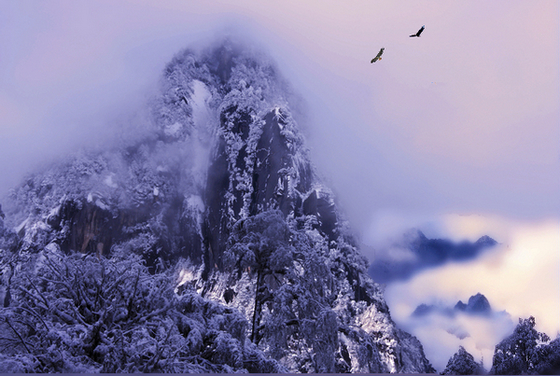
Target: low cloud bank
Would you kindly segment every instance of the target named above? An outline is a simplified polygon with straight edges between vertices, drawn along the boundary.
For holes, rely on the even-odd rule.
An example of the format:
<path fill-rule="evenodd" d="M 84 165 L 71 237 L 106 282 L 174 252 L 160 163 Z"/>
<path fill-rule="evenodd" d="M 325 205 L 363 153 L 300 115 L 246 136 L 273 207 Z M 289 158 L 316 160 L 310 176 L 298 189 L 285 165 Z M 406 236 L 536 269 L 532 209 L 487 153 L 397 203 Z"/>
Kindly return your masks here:
<path fill-rule="evenodd" d="M 398 324 L 420 339 L 432 364 L 441 372 L 449 359 L 461 345 L 479 361 L 483 358 L 486 370 L 491 367 L 493 351 L 497 343 L 512 332 L 514 324 L 521 318 L 536 317 L 536 329 L 555 339 L 560 330 L 560 318 L 557 314 L 560 309 L 560 274 L 558 270 L 560 263 L 560 231 L 560 220 L 554 219 L 531 222 L 484 215 L 458 216 L 444 216 L 439 220 L 421 228 L 439 237 L 447 237 L 456 241 L 463 239 L 473 240 L 485 233 L 494 234 L 499 242 L 491 251 L 483 252 L 473 259 L 459 263 L 447 263 L 437 267 L 422 270 L 407 280 L 396 280 L 387 284 L 385 296 L 393 317 Z M 493 312 L 507 311 L 510 315 L 510 320 L 492 314 L 490 318 L 483 316 L 475 316 L 460 312 L 450 316 L 439 309 L 425 316 L 415 317 L 411 314 L 421 305 L 440 307 L 455 307 L 459 300 L 463 301 L 479 292 L 489 300 Z"/>

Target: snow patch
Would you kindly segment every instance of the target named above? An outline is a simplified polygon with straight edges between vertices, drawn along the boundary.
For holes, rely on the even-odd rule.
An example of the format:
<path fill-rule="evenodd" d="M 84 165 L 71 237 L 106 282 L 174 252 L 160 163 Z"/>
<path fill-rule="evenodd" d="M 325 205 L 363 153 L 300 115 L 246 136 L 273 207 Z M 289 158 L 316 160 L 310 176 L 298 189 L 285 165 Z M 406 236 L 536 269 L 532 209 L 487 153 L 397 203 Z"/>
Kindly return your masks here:
<path fill-rule="evenodd" d="M 191 195 L 186 200 L 188 208 L 192 210 L 200 212 L 204 212 L 205 208 L 205 206 L 202 199 L 199 195 Z"/>
<path fill-rule="evenodd" d="M 180 272 L 178 280 L 179 280 L 177 285 L 174 290 L 176 294 L 177 293 L 180 286 L 184 285 L 196 279 L 193 270 L 189 269 L 182 269 Z"/>
<path fill-rule="evenodd" d="M 45 252 L 55 254 L 57 255 L 60 254 L 60 247 L 57 243 L 51 242 L 45 246 Z"/>
<path fill-rule="evenodd" d="M 49 230 L 51 228 L 45 222 L 41 221 L 37 221 L 31 225 L 25 227 L 25 234 L 23 240 L 24 244 L 33 244 L 37 239 L 40 234 L 45 232 Z"/>
<path fill-rule="evenodd" d="M 105 204 L 102 200 L 98 198 L 95 202 L 95 205 L 104 210 L 109 210 L 109 206 Z"/>
<path fill-rule="evenodd" d="M 180 134 L 181 129 L 182 131 L 183 125 L 178 122 L 176 122 L 170 125 L 166 125 L 164 129 L 164 134 L 169 137 L 172 137 L 177 138 Z"/>
<path fill-rule="evenodd" d="M 109 210 L 109 206 L 103 201 L 102 196 L 100 193 L 96 192 L 89 192 L 86 199 L 88 203 L 93 203 L 100 208 L 104 210 Z"/>
<path fill-rule="evenodd" d="M 104 182 L 104 184 L 112 188 L 117 188 L 118 186 L 113 180 L 114 173 L 111 173 L 107 176 L 106 176 L 103 182 Z"/>
<path fill-rule="evenodd" d="M 392 323 L 390 323 L 387 316 L 379 312 L 374 305 L 372 305 L 365 307 L 362 313 L 358 315 L 355 319 L 356 324 L 362 329 L 376 339 L 376 342 L 389 351 L 383 351 L 379 353 L 382 361 L 388 368 L 390 373 L 396 373 L 397 369 L 394 355 L 397 342 L 395 338 L 391 335 Z M 365 302 L 359 302 L 354 305 L 360 310 L 361 306 Z"/>
<path fill-rule="evenodd" d="M 58 216 L 60 212 L 61 206 L 62 205 L 59 205 L 50 210 L 49 214 L 47 216 L 47 220 L 54 217 Z"/>
<path fill-rule="evenodd" d="M 27 224 L 30 220 L 30 218 L 27 218 L 21 223 L 17 226 L 15 228 L 15 232 L 18 234 L 25 228 Z"/>
<path fill-rule="evenodd" d="M 193 80 L 192 85 L 193 93 L 191 97 L 192 115 L 194 126 L 191 137 L 192 143 L 191 147 L 193 152 L 193 166 L 192 170 L 194 183 L 199 187 L 203 187 L 206 181 L 206 177 L 210 156 L 210 144 L 212 136 L 213 124 L 213 111 L 210 109 L 209 102 L 212 96 L 206 85 L 202 82 L 197 80 Z"/>
<path fill-rule="evenodd" d="M 193 93 L 191 97 L 192 108 L 193 112 L 192 114 L 193 120 L 195 127 L 206 126 L 210 118 L 210 112 L 208 103 L 212 96 L 206 85 L 202 82 L 197 80 L 193 80 L 192 85 Z"/>
<path fill-rule="evenodd" d="M 283 128 L 284 130 L 284 125 L 280 120 L 284 121 L 284 118 L 280 110 L 280 108 L 281 107 L 277 106 L 273 109 L 275 120 L 276 118 L 278 126 L 282 132 Z"/>

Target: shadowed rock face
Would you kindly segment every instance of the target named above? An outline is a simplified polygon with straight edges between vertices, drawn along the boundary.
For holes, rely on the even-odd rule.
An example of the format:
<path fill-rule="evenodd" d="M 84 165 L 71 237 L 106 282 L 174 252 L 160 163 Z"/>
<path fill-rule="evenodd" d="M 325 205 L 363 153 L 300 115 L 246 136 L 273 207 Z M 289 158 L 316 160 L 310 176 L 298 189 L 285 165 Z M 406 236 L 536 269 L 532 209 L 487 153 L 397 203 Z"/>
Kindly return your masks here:
<path fill-rule="evenodd" d="M 231 228 L 236 221 L 248 216 L 252 216 L 267 210 L 278 209 L 286 216 L 298 218 L 309 215 L 318 219 L 315 227 L 333 241 L 337 235 L 337 213 L 331 197 L 324 194 L 320 197 L 318 192 L 311 187 L 311 182 L 315 179 L 310 163 L 305 159 L 298 164 L 297 158 L 302 158 L 300 150 L 290 150 L 289 145 L 291 141 L 287 135 L 282 133 L 283 128 L 290 126 L 284 119 L 279 110 L 266 113 L 259 121 L 254 121 L 248 113 L 233 107 L 226 110 L 220 116 L 221 135 L 218 142 L 216 157 L 212 161 L 209 171 L 207 186 L 205 192 L 205 204 L 207 208 L 207 219 L 205 226 L 207 253 L 207 264 L 221 267 L 221 260 Z M 235 143 L 237 155 L 233 159 L 231 143 Z"/>
<path fill-rule="evenodd" d="M 485 314 L 487 315 L 493 313 L 489 303 L 487 299 L 483 294 L 478 293 L 475 295 L 470 297 L 467 305 L 464 310 L 471 313 L 478 314 Z"/>
<path fill-rule="evenodd" d="M 278 209 L 287 215 L 295 212 L 297 204 L 301 205 L 301 196 L 290 191 L 289 183 L 290 175 L 295 173 L 299 175 L 310 173 L 310 167 L 305 171 L 296 171 L 285 137 L 280 132 L 282 121 L 271 112 L 265 115 L 261 122 L 255 125 L 248 114 L 243 112 L 239 113 L 235 108 L 228 108 L 221 117 L 221 124 L 223 135 L 218 142 L 218 151 L 209 169 L 208 182 L 205 194 L 207 211 L 206 232 L 208 236 L 209 257 L 207 262 L 211 265 L 215 264 L 221 267 L 221 256 L 225 249 L 230 229 L 236 221 L 246 216 L 255 215 L 265 210 Z M 235 158 L 231 158 L 231 145 L 228 145 L 228 139 L 241 144 Z M 249 132 L 261 134 L 256 140 L 249 140 Z M 297 187 L 306 192 L 310 187 Z M 228 128 L 228 122 L 234 125 Z"/>
<path fill-rule="evenodd" d="M 149 249 L 145 250 L 145 259 L 152 270 L 160 258 L 170 261 L 177 258 L 175 249 L 190 249 L 189 256 L 194 260 L 201 261 L 202 251 L 200 239 L 193 229 L 193 222 L 188 218 L 184 218 L 177 222 L 181 201 L 174 200 L 175 205 L 167 205 L 165 209 L 157 205 L 141 208 L 123 208 L 117 211 L 102 207 L 86 200 L 68 200 L 63 203 L 58 212 L 47 219 L 47 224 L 54 230 L 65 235 L 60 236 L 57 243 L 62 251 L 66 253 L 80 252 L 86 254 L 94 254 L 99 257 L 110 255 L 113 245 L 126 242 L 134 238 L 144 231 L 141 227 L 157 214 L 168 227 L 175 227 L 173 233 L 160 234 Z"/>
<path fill-rule="evenodd" d="M 367 261 L 358 251 L 351 236 L 342 229 L 340 218 L 332 193 L 318 178 L 309 159 L 303 136 L 290 110 L 286 85 L 277 74 L 274 66 L 258 54 L 226 42 L 215 48 L 199 53 L 185 51 L 177 55 L 164 71 L 161 93 L 153 102 L 153 128 L 144 137 L 125 146 L 71 160 L 31 179 L 33 184 L 21 187 L 14 195 L 15 208 L 11 212 L 21 224 L 22 249 L 39 252 L 48 247 L 68 253 L 94 253 L 100 257 L 136 253 L 142 256 L 153 273 L 172 268 L 180 261 L 190 265 L 180 271 L 185 278 L 177 285 L 177 294 L 187 290 L 241 313 L 246 320 L 248 330 L 240 335 L 291 372 L 434 372 L 418 340 L 397 327 L 391 318 L 380 287 L 367 275 Z"/>

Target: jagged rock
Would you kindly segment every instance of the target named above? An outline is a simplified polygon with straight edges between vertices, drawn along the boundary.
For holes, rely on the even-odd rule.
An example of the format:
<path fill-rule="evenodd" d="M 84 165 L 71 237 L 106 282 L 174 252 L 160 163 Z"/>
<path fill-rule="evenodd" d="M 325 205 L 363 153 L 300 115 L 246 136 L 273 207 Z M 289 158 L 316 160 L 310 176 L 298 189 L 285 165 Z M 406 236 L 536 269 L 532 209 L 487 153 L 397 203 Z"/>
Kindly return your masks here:
<path fill-rule="evenodd" d="M 56 249 L 68 255 L 78 253 L 93 254 L 100 259 L 122 259 L 134 253 L 141 256 L 154 276 L 179 268 L 175 292 L 181 300 L 197 301 L 197 307 L 213 307 L 211 328 L 183 332 L 192 351 L 200 351 L 207 370 L 286 370 L 290 372 L 434 372 L 418 340 L 394 325 L 380 287 L 367 275 L 367 263 L 344 226 L 331 191 L 320 181 L 308 156 L 303 136 L 290 109 L 290 92 L 272 63 L 256 52 L 228 41 L 202 52 L 182 51 L 164 70 L 161 93 L 153 102 L 153 130 L 131 139 L 130 143 L 98 153 L 85 153 L 31 177 L 11 195 L 8 216 L 20 234 L 19 254 L 41 255 L 48 249 Z M 236 333 L 226 321 L 228 316 L 245 319 L 242 332 Z M 196 326 L 206 321 L 196 308 Z M 249 351 L 255 363 L 242 356 Z M 220 353 L 220 346 L 234 350 Z"/>
<path fill-rule="evenodd" d="M 427 305 L 422 303 L 415 309 L 411 315 L 417 317 L 419 317 L 427 315 L 439 309 L 436 306 L 432 305 Z"/>
<path fill-rule="evenodd" d="M 489 302 L 485 296 L 480 293 L 478 293 L 470 297 L 467 305 L 461 301 L 458 301 L 453 308 L 434 305 L 427 305 L 423 303 L 421 304 L 413 311 L 412 316 L 419 317 L 433 313 L 437 313 L 451 317 L 455 316 L 457 312 L 460 312 L 472 315 L 479 315 L 490 316 L 494 314 Z M 507 313 L 495 313 L 498 315 L 507 315 Z"/>
<path fill-rule="evenodd" d="M 453 309 L 457 311 L 462 311 L 462 312 L 466 311 L 467 307 L 467 304 L 463 303 L 462 301 L 458 301 L 454 307 Z"/>

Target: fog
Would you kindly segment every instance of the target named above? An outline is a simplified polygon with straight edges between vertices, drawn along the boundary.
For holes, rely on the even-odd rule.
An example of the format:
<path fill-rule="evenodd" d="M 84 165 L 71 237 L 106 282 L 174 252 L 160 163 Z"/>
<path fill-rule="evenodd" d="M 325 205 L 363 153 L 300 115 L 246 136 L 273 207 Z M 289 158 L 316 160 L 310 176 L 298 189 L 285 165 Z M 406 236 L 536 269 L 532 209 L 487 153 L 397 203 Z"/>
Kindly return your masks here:
<path fill-rule="evenodd" d="M 410 215 L 430 215 L 444 213 L 496 213 L 533 219 L 557 215 L 560 208 L 558 172 L 560 168 L 559 125 L 558 20 L 558 4 L 552 1 L 528 2 L 426 2 L 395 4 L 391 2 L 316 2 L 275 4 L 266 2 L 209 2 L 205 5 L 187 1 L 139 2 L 23 2 L 2 2 L 1 48 L 3 52 L 0 97 L 2 112 L 2 160 L 10 160 L 0 186 L 3 192 L 36 160 L 91 142 L 93 136 L 99 143 L 114 127 L 115 119 L 127 115 L 152 93 L 163 67 L 179 49 L 202 44 L 224 33 L 234 33 L 262 46 L 277 61 L 279 68 L 306 102 L 308 116 L 300 122 L 306 131 L 316 163 L 337 191 L 350 219 L 362 230 L 384 211 L 403 211 Z M 382 45 L 386 48 L 383 60 L 371 65 L 369 61 Z M 407 37 L 425 23 L 427 28 L 421 38 Z"/>
<path fill-rule="evenodd" d="M 433 362 L 444 366 L 449 358 L 461 344 L 477 358 L 484 357 L 486 369 L 490 369 L 491 361 L 488 357 L 496 343 L 507 335 L 507 321 L 494 319 L 488 320 L 466 318 L 423 321 L 419 321 L 409 316 L 419 304 L 441 303 L 452 307 L 460 300 L 464 301 L 479 292 L 486 296 L 494 312 L 507 311 L 516 325 L 519 318 L 527 318 L 532 315 L 536 318 L 536 329 L 554 338 L 559 334 L 560 318 L 556 313 L 560 311 L 560 275 L 558 271 L 560 242 L 560 221 L 550 221 L 537 224 L 518 222 L 512 223 L 505 219 L 494 218 L 502 228 L 507 229 L 511 234 L 507 241 L 492 251 L 484 253 L 479 259 L 466 263 L 448 265 L 444 268 L 426 271 L 403 283 L 395 283 L 387 286 L 386 297 L 394 319 L 409 330 L 420 339 L 426 348 L 428 358 Z M 471 217 L 451 218 L 449 232 L 457 234 L 459 225 L 476 234 L 482 227 L 492 228 L 492 220 Z M 461 341 L 445 330 L 459 324 L 467 327 L 471 337 Z M 445 344 L 455 344 L 451 348 Z"/>
<path fill-rule="evenodd" d="M 495 345 L 504 337 L 512 333 L 515 326 L 512 320 L 506 315 L 496 315 L 489 317 L 460 314 L 453 318 L 439 314 L 433 314 L 419 319 L 412 319 L 405 323 L 400 323 L 403 327 L 416 335 L 422 342 L 427 357 L 435 368 L 441 372 L 445 369 L 448 361 L 458 350 L 461 345 L 473 356 L 476 362 L 482 362 L 484 367 L 487 371 L 491 369 Z M 467 336 L 461 340 L 458 336 L 462 334 Z"/>
<path fill-rule="evenodd" d="M 555 1 L 354 1 L 350 2 L 322 1 L 195 1 L 11 1 L 0 2 L 0 197 L 30 172 L 73 151 L 119 142 L 122 127 L 142 126 L 145 105 L 156 91 L 158 80 L 166 63 L 184 47 L 199 47 L 228 33 L 262 47 L 277 63 L 280 71 L 301 98 L 299 120 L 308 141 L 314 163 L 336 194 L 340 205 L 361 241 L 375 248 L 413 226 L 422 230 L 427 236 L 473 241 L 486 233 L 513 251 L 500 251 L 493 268 L 485 269 L 486 259 L 431 270 L 386 291 L 391 309 L 399 310 L 394 291 L 413 300 L 407 304 L 439 296 L 466 299 L 467 283 L 451 295 L 441 282 L 457 271 L 482 274 L 476 279 L 477 289 L 493 303 L 515 314 L 534 314 L 553 337 L 560 328 L 557 318 L 560 295 L 552 289 L 560 261 L 549 250 L 558 244 L 553 232 L 560 219 L 560 4 Z M 381 47 L 386 47 L 382 60 L 373 64 L 369 62 Z M 420 38 L 407 37 L 423 25 L 427 27 Z M 523 257 L 530 259 L 537 254 L 539 262 L 516 264 Z M 420 294 L 419 286 L 441 286 Z M 535 276 L 519 284 L 519 276 Z M 521 288 L 524 300 L 514 293 Z M 531 313 L 519 308 L 531 306 Z"/>

